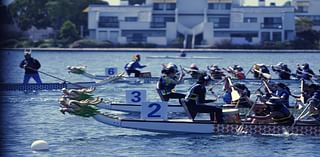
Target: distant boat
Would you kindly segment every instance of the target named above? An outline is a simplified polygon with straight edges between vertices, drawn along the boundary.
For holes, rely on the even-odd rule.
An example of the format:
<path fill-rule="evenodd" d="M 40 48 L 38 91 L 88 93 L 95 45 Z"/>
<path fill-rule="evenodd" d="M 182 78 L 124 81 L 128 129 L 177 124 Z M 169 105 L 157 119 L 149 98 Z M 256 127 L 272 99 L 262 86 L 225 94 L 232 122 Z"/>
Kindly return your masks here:
<path fill-rule="evenodd" d="M 145 58 L 150 59 L 224 59 L 221 57 L 214 57 L 198 56 L 191 56 L 189 57 L 185 56 L 187 57 L 175 56 L 148 56 Z"/>

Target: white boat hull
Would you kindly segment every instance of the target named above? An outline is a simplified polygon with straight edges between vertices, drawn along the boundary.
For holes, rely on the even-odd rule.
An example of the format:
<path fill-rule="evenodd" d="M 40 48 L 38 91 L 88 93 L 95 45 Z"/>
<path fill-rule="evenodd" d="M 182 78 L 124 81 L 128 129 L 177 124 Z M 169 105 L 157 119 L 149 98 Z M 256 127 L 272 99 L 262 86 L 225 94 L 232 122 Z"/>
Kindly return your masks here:
<path fill-rule="evenodd" d="M 301 135 L 320 136 L 320 125 L 304 125 L 298 124 L 294 126 L 290 126 L 269 124 L 218 124 L 205 120 L 197 121 L 193 121 L 189 119 L 180 119 L 158 120 L 148 120 L 129 118 L 131 119 L 123 118 L 117 114 L 107 113 L 99 114 L 92 117 L 99 122 L 110 125 L 118 127 L 134 129 L 150 131 L 155 132 L 163 132 L 186 133 L 195 133 L 218 134 L 251 134 L 255 135 L 274 134 L 294 134 Z"/>

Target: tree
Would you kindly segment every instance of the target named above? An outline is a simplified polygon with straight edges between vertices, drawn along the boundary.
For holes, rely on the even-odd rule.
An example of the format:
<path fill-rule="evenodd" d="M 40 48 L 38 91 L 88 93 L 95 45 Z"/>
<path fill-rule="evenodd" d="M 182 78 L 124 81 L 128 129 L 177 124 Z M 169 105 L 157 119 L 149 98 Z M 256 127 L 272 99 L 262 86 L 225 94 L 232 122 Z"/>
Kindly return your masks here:
<path fill-rule="evenodd" d="M 87 15 L 82 11 L 91 4 L 104 4 L 108 5 L 108 3 L 102 0 L 15 0 L 9 7 L 11 14 L 17 23 L 19 27 L 23 30 L 27 30 L 33 26 L 37 28 L 41 28 L 52 27 L 57 30 L 58 30 L 65 21 L 69 20 L 76 24 L 77 28 L 80 28 L 81 25 L 85 26 L 87 23 Z"/>
<path fill-rule="evenodd" d="M 146 0 L 129 0 L 129 4 L 131 5 L 138 4 L 142 5 L 141 4 L 145 3 Z"/>
<path fill-rule="evenodd" d="M 296 32 L 301 32 L 309 30 L 311 30 L 313 25 L 312 19 L 311 21 L 309 18 L 303 17 L 298 17 L 296 20 L 295 24 L 296 26 Z"/>
<path fill-rule="evenodd" d="M 79 39 L 79 35 L 77 30 L 75 24 L 74 24 L 70 21 L 65 21 L 60 30 L 60 35 L 59 37 L 64 40 L 68 43 L 70 43 L 74 41 Z"/>
<path fill-rule="evenodd" d="M 17 23 L 19 27 L 23 30 L 27 30 L 34 26 L 37 28 L 45 28 L 49 25 L 51 24 L 47 10 L 43 8 L 45 8 L 46 0 L 17 0 L 9 6 L 9 11 L 10 9 L 11 14 Z"/>

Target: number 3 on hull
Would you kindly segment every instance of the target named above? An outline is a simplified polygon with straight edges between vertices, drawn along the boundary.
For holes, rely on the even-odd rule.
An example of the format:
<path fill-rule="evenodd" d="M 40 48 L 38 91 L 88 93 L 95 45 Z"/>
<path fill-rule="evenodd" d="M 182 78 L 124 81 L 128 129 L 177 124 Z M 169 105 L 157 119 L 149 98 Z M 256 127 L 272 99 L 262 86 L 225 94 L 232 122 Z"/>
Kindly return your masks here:
<path fill-rule="evenodd" d="M 140 104 L 144 102 L 146 102 L 146 91 L 144 90 L 127 90 L 126 93 L 126 102 L 130 104 Z"/>
<path fill-rule="evenodd" d="M 141 119 L 148 120 L 166 120 L 168 119 L 167 114 L 167 110 L 168 106 L 166 102 L 143 102 L 141 108 Z"/>

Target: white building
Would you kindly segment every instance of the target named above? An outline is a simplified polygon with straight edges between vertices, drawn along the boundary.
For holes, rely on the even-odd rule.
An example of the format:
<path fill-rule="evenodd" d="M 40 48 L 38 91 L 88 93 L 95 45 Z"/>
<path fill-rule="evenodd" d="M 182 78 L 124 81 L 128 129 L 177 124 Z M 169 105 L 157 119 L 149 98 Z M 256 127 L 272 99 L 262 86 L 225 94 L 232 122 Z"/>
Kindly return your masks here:
<path fill-rule="evenodd" d="M 253 44 L 265 41 L 284 41 L 294 39 L 295 30 L 294 13 L 294 7 L 290 6 L 274 6 L 276 4 L 266 5 L 264 0 L 259 0 L 259 6 L 251 7 L 243 6 L 242 0 L 146 0 L 146 4 L 139 6 L 129 6 L 127 0 L 122 0 L 120 6 L 90 5 L 88 10 L 89 22 L 88 26 L 91 39 L 112 41 L 114 43 L 126 44 L 127 43 L 152 43 L 165 46 L 179 40 L 183 41 L 184 46 L 191 48 L 198 46 L 211 46 L 224 40 L 229 40 L 237 44 Z"/>

